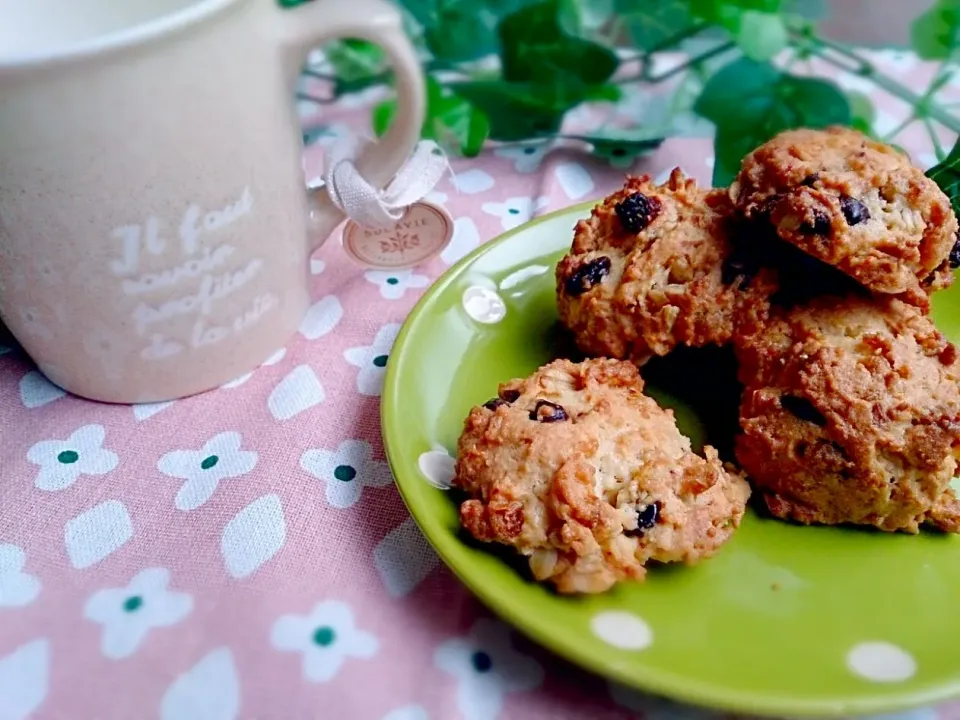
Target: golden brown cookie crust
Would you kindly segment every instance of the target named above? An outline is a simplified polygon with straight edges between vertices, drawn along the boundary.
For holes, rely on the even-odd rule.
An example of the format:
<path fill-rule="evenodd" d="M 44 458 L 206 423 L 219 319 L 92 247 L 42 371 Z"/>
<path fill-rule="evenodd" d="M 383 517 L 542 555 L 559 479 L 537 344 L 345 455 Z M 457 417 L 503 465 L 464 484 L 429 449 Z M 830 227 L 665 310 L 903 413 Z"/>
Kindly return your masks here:
<path fill-rule="evenodd" d="M 915 533 L 924 522 L 953 533 L 960 529 L 960 504 L 949 484 L 960 460 L 960 369 L 956 350 L 918 309 L 888 296 L 869 298 L 818 298 L 808 306 L 778 313 L 735 342 L 744 389 L 740 416 L 741 432 L 736 441 L 737 458 L 775 516 L 808 524 L 869 524 L 885 530 Z"/>
<path fill-rule="evenodd" d="M 478 540 L 508 544 L 527 557 L 535 579 L 553 583 L 561 593 L 602 592 L 618 581 L 643 579 L 647 561 L 692 563 L 716 553 L 741 521 L 750 488 L 742 477 L 725 469 L 713 448 L 704 448 L 704 458 L 692 452 L 689 440 L 680 434 L 671 411 L 660 408 L 654 400 L 644 395 L 642 381 L 634 364 L 610 359 L 599 359 L 576 363 L 558 359 L 528 377 L 501 385 L 498 398 L 471 410 L 459 441 L 454 485 L 471 496 L 460 507 L 461 524 Z"/>
<path fill-rule="evenodd" d="M 823 130 L 801 129 L 783 132 L 744 158 L 739 176 L 729 189 L 731 199 L 748 219 L 773 225 L 779 237 L 814 257 L 842 271 L 876 293 L 905 294 L 904 299 L 924 307 L 927 292 L 947 286 L 954 278 L 946 263 L 957 238 L 958 223 L 949 201 L 937 185 L 897 150 L 848 128 L 833 127 Z"/>
<path fill-rule="evenodd" d="M 765 302 L 773 288 L 767 272 L 748 280 L 724 277 L 723 264 L 731 252 L 727 222 L 732 210 L 724 191 L 701 189 L 677 168 L 664 185 L 656 186 L 648 176 L 627 178 L 625 185 L 593 209 L 590 218 L 578 222 L 571 250 L 556 266 L 558 311 L 563 324 L 572 330 L 579 347 L 588 355 L 629 359 L 640 365 L 654 355 L 665 355 L 678 345 L 699 346 L 727 343 L 733 333 L 737 314 L 750 303 Z M 638 193 L 644 199 L 645 217 L 632 230 L 625 227 L 616 207 Z"/>

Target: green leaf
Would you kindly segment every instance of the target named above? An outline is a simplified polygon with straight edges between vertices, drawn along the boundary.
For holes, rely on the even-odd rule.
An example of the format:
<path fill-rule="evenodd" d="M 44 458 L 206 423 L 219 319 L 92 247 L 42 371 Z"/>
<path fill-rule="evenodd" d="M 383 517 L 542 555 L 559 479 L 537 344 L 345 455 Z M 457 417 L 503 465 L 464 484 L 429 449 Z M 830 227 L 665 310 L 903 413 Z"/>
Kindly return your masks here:
<path fill-rule="evenodd" d="M 788 43 L 788 33 L 782 15 L 749 10 L 743 13 L 740 19 L 739 29 L 736 35 L 737 44 L 748 58 L 759 61 L 770 60 L 786 47 Z"/>
<path fill-rule="evenodd" d="M 876 113 L 874 104 L 870 97 L 862 93 L 849 90 L 847 94 L 851 109 L 851 127 L 867 135 L 873 135 L 873 124 L 875 120 Z"/>
<path fill-rule="evenodd" d="M 916 18 L 911 25 L 911 43 L 913 48 L 920 57 L 929 60 L 941 60 L 949 58 L 960 45 L 960 0 L 939 0 L 929 10 Z"/>
<path fill-rule="evenodd" d="M 697 17 L 705 21 L 722 27 L 735 37 L 739 36 L 744 17 L 748 13 L 774 14 L 780 12 L 782 0 L 690 0 L 690 7 L 693 14 Z"/>
<path fill-rule="evenodd" d="M 597 102 L 616 102 L 620 100 L 622 96 L 622 90 L 620 86 L 615 84 L 608 83 L 606 84 L 588 86 L 585 90 L 584 101 Z"/>
<path fill-rule="evenodd" d="M 594 155 L 612 160 L 625 159 L 633 159 L 650 153 L 657 149 L 665 139 L 659 128 L 637 128 L 635 129 L 615 129 L 583 135 L 565 135 L 568 139 L 581 141 L 590 145 Z"/>
<path fill-rule="evenodd" d="M 563 31 L 571 35 L 579 36 L 585 33 L 598 30 L 613 16 L 615 9 L 615 0 L 560 0 L 560 8 L 558 16 L 558 21 Z"/>
<path fill-rule="evenodd" d="M 437 11 L 437 0 L 400 0 L 399 4 L 407 11 L 420 26 L 424 28 L 432 26 L 436 23 Z"/>
<path fill-rule="evenodd" d="M 716 124 L 714 185 L 727 185 L 737 172 L 742 157 L 783 130 L 799 127 L 823 127 L 835 124 L 850 124 L 852 116 L 849 100 L 837 86 L 824 80 L 787 75 L 768 64 L 742 58 L 730 62 L 709 79 L 693 109 Z"/>
<path fill-rule="evenodd" d="M 481 150 L 489 134 L 490 128 L 489 121 L 483 112 L 462 98 L 453 96 L 446 99 L 436 113 L 432 115 L 433 135 L 440 144 L 445 146 L 456 145 L 462 154 L 468 157 L 476 156 Z"/>
<path fill-rule="evenodd" d="M 935 181 L 940 188 L 949 198 L 955 212 L 960 214 L 960 141 L 959 139 L 945 159 L 928 170 L 925 174 Z"/>
<path fill-rule="evenodd" d="M 772 65 L 739 58 L 727 64 L 709 79 L 694 105 L 694 110 L 719 126 L 724 125 L 731 121 L 736 122 L 737 117 L 755 104 L 760 112 L 769 102 L 769 94 L 781 78 L 781 73 Z M 739 102 L 747 102 L 748 108 L 736 107 Z"/>
<path fill-rule="evenodd" d="M 659 47 L 663 43 L 691 27 L 694 23 L 687 0 L 658 0 L 654 2 L 639 2 L 635 0 L 617 0 L 616 11 L 618 15 L 626 24 L 627 31 L 634 45 L 640 50 L 649 51 Z"/>
<path fill-rule="evenodd" d="M 432 77 L 427 77 L 427 105 L 425 121 L 421 131 L 421 138 L 435 140 L 447 149 L 457 151 L 468 157 L 478 155 L 489 134 L 489 122 L 483 111 L 473 105 L 467 100 L 446 89 Z M 379 137 L 389 128 L 396 111 L 396 101 L 391 99 L 380 103 L 374 109 L 372 115 L 372 124 L 374 130 Z"/>
<path fill-rule="evenodd" d="M 339 81 L 350 83 L 382 73 L 384 69 L 384 55 L 382 49 L 375 44 L 360 40 L 348 39 L 331 43 L 324 48 L 325 57 L 331 64 Z"/>
<path fill-rule="evenodd" d="M 475 81 L 456 84 L 452 86 L 455 93 L 483 112 L 489 121 L 489 135 L 493 140 L 514 141 L 557 132 L 560 127 L 564 112 L 578 102 L 564 95 L 564 87 L 537 86 L 527 83 L 508 83 L 500 81 Z"/>
<path fill-rule="evenodd" d="M 421 27 L 424 43 L 435 59 L 445 63 L 454 63 L 473 60 L 498 51 L 497 25 L 502 18 L 535 0 L 402 0 L 402 5 Z"/>
<path fill-rule="evenodd" d="M 587 85 L 603 83 L 611 77 L 619 65 L 619 59 L 613 51 L 599 44 L 569 35 L 560 26 L 560 0 L 548 0 L 521 9 L 503 18 L 498 26 L 503 78 L 509 82 L 553 83 L 559 80 L 571 84 L 581 83 Z"/>
<path fill-rule="evenodd" d="M 374 108 L 372 112 L 372 126 L 374 131 L 378 137 L 383 135 L 391 125 L 396 111 L 396 100 L 392 98 L 378 103 Z"/>
<path fill-rule="evenodd" d="M 425 28 L 424 39 L 427 47 L 436 58 L 450 62 L 469 61 L 496 52 L 498 48 L 496 29 L 498 16 L 491 12 L 480 3 L 460 1 L 440 4 L 435 23 Z"/>

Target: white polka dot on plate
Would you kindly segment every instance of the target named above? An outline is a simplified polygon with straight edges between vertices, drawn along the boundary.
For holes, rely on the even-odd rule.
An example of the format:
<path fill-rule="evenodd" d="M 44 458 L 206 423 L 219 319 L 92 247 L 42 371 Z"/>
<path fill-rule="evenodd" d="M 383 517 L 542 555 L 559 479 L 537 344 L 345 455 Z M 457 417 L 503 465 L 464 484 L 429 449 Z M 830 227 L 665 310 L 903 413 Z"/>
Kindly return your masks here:
<path fill-rule="evenodd" d="M 441 490 L 447 490 L 451 487 L 455 469 L 454 459 L 444 450 L 431 450 L 420 455 L 418 461 L 420 471 L 428 483 Z"/>
<path fill-rule="evenodd" d="M 486 324 L 497 323 L 506 316 L 506 306 L 502 298 L 493 290 L 479 286 L 471 286 L 464 291 L 462 298 L 463 307 L 469 316 L 476 321 Z"/>
<path fill-rule="evenodd" d="M 846 659 L 849 669 L 857 675 L 867 680 L 880 683 L 901 682 L 909 679 L 915 675 L 917 667 L 916 661 L 908 652 L 897 646 L 887 642 L 877 641 L 858 643 L 849 652 Z"/>
<path fill-rule="evenodd" d="M 599 638 L 611 646 L 627 650 L 641 650 L 650 646 L 653 641 L 653 634 L 648 624 L 642 619 L 634 614 L 622 611 L 609 611 L 599 613 L 592 618 L 590 623 L 592 632 Z"/>

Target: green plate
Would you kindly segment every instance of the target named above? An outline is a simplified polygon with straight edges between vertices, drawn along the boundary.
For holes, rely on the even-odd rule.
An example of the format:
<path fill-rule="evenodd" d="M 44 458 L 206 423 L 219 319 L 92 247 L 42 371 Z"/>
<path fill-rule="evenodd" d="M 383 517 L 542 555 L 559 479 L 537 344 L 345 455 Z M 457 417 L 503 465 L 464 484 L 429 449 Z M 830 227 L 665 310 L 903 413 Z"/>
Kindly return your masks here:
<path fill-rule="evenodd" d="M 739 531 L 718 556 L 697 566 L 654 568 L 645 583 L 621 585 L 600 596 L 564 597 L 530 581 L 508 554 L 469 542 L 459 532 L 454 494 L 439 488 L 469 408 L 494 396 L 499 382 L 530 373 L 559 353 L 552 269 L 569 244 L 575 221 L 589 212 L 588 204 L 542 217 L 483 246 L 448 271 L 420 301 L 401 330 L 389 360 L 382 400 L 382 421 L 386 452 L 402 496 L 427 539 L 464 583 L 497 614 L 546 647 L 581 666 L 635 688 L 718 709 L 759 714 L 836 716 L 895 711 L 945 700 L 960 693 L 960 537 L 929 533 L 913 537 L 853 529 L 797 527 L 748 511 Z M 654 396 L 676 409 L 681 428 L 696 441 L 716 442 L 705 419 L 653 385 Z M 937 295 L 934 314 L 939 327 L 955 340 L 960 339 L 960 286 Z M 710 369 L 690 374 L 689 385 L 709 391 Z M 717 388 L 725 382 L 717 365 Z"/>

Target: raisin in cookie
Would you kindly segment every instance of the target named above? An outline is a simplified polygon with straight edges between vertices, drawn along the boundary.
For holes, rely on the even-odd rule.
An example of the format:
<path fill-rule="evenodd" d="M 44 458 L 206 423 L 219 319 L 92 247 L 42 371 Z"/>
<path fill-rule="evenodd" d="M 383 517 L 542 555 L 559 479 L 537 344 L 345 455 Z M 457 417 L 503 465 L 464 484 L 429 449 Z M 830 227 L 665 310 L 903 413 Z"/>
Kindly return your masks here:
<path fill-rule="evenodd" d="M 774 515 L 806 524 L 867 524 L 884 530 L 914 533 L 925 523 L 950 532 L 960 532 L 960 504 L 949 484 L 956 473 L 960 456 L 960 368 L 956 350 L 918 309 L 888 295 L 874 298 L 822 298 L 780 314 L 736 341 L 740 378 L 745 387 L 740 414 L 741 433 L 736 440 L 736 457 Z"/>
<path fill-rule="evenodd" d="M 636 366 L 624 361 L 597 359 L 576 363 L 560 359 L 541 368 L 529 378 L 501 384 L 498 397 L 471 410 L 459 441 L 454 485 L 471 496 L 460 507 L 462 525 L 478 540 L 508 544 L 527 557 L 535 579 L 553 583 L 560 592 L 602 592 L 618 581 L 644 578 L 646 561 L 693 563 L 716 553 L 740 523 L 750 491 L 745 479 L 724 469 L 714 449 L 706 446 L 703 458 L 691 451 L 690 441 L 678 431 L 672 411 L 663 409 L 642 392 L 643 384 Z"/>
<path fill-rule="evenodd" d="M 678 345 L 699 346 L 728 343 L 739 310 L 753 302 L 764 301 L 772 289 L 767 274 L 751 278 L 724 264 L 731 252 L 727 224 L 732 208 L 724 192 L 700 189 L 677 168 L 664 185 L 657 186 L 646 176 L 628 178 L 623 188 L 609 196 L 576 226 L 572 248 L 555 269 L 560 320 L 572 331 L 579 347 L 588 355 L 608 356 L 642 363 L 654 355 L 665 355 Z"/>
<path fill-rule="evenodd" d="M 823 130 L 800 129 L 783 132 L 748 155 L 729 192 L 739 211 L 751 220 L 773 226 L 780 238 L 821 261 L 835 267 L 876 293 L 902 294 L 912 303 L 926 308 L 928 293 L 952 282 L 950 256 L 957 239 L 958 222 L 944 193 L 900 152 L 848 128 L 833 127 Z"/>

